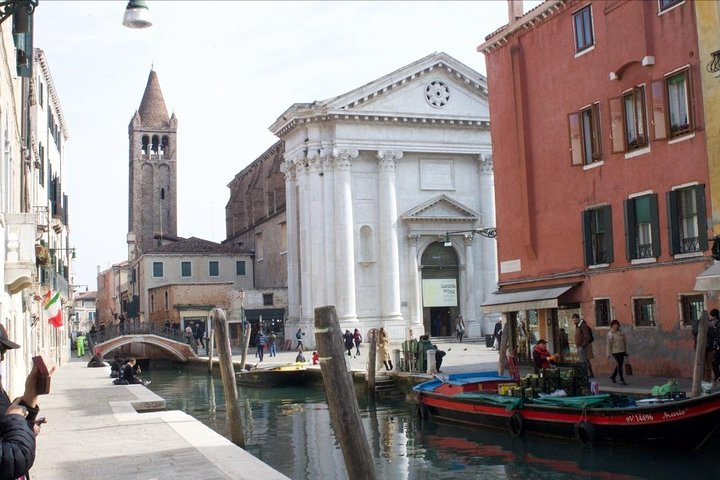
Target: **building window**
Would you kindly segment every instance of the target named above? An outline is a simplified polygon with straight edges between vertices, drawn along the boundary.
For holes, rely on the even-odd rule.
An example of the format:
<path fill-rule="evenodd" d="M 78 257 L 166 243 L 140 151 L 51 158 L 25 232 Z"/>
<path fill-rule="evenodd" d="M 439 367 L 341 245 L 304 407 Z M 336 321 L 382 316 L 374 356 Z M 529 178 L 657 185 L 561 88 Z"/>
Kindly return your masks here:
<path fill-rule="evenodd" d="M 151 294 L 150 297 L 150 311 L 153 312 L 155 311 L 155 303 L 154 294 Z"/>
<path fill-rule="evenodd" d="M 600 124 L 599 103 L 596 103 L 576 113 L 569 114 L 570 143 L 572 160 L 572 165 L 589 165 L 595 162 L 602 160 Z"/>
<path fill-rule="evenodd" d="M 626 151 L 631 151 L 646 147 L 648 145 L 645 100 L 645 86 L 638 86 L 623 95 L 623 112 L 625 123 L 625 143 Z"/>
<path fill-rule="evenodd" d="M 694 127 L 692 120 L 690 105 L 689 74 L 689 70 L 685 69 L 666 78 L 667 106 L 670 138 L 678 137 L 692 132 Z"/>
<path fill-rule="evenodd" d="M 244 261 L 236 261 L 236 275 L 239 276 L 245 276 L 246 274 L 246 262 Z"/>
<path fill-rule="evenodd" d="M 191 270 L 191 262 L 189 261 L 184 261 L 182 262 L 181 263 L 181 276 L 184 277 L 189 277 L 192 275 Z"/>
<path fill-rule="evenodd" d="M 594 45 L 591 6 L 590 4 L 573 15 L 576 51 L 578 53 Z"/>
<path fill-rule="evenodd" d="M 585 256 L 585 263 L 589 266 L 593 265 L 608 264 L 612 262 L 614 258 L 613 253 L 612 216 L 611 207 L 608 205 L 597 208 L 586 210 L 582 213 L 583 231 L 583 237 Z"/>
<path fill-rule="evenodd" d="M 287 223 L 282 221 L 279 225 L 279 230 L 280 230 L 279 234 L 280 238 L 279 237 L 280 243 L 280 249 L 281 253 L 283 253 L 287 252 L 287 247 L 288 243 L 287 238 Z"/>
<path fill-rule="evenodd" d="M 264 256 L 264 252 L 263 239 L 262 233 L 256 233 L 255 236 L 255 251 L 256 259 L 258 260 L 262 260 Z"/>
<path fill-rule="evenodd" d="M 217 261 L 210 261 L 209 264 L 209 276 L 219 276 L 219 262 Z"/>
<path fill-rule="evenodd" d="M 700 294 L 694 294 L 690 295 L 679 295 L 681 322 L 681 326 L 691 326 L 700 319 L 700 316 L 705 307 L 704 295 Z"/>
<path fill-rule="evenodd" d="M 706 215 L 704 185 L 697 185 L 677 189 L 667 192 L 666 198 L 668 207 L 668 224 L 670 240 L 670 250 L 671 255 L 700 252 L 705 251 L 708 247 L 707 225 Z"/>
<path fill-rule="evenodd" d="M 168 291 L 165 291 L 164 294 L 164 310 L 167 311 L 169 310 L 169 295 Z"/>
<path fill-rule="evenodd" d="M 610 299 L 594 299 L 595 317 L 595 325 L 599 327 L 607 327 L 610 325 L 611 317 L 610 303 Z"/>
<path fill-rule="evenodd" d="M 164 276 L 163 269 L 163 262 L 153 262 L 153 277 L 159 278 Z"/>
<path fill-rule="evenodd" d="M 682 3 L 686 0 L 658 0 L 659 6 L 659 11 L 662 12 L 667 10 L 677 5 Z"/>
<path fill-rule="evenodd" d="M 626 252 L 628 260 L 653 258 L 657 258 L 660 254 L 659 225 L 657 194 L 648 194 L 629 199 L 624 201 L 625 213 Z"/>
<path fill-rule="evenodd" d="M 642 327 L 656 327 L 656 307 L 654 298 L 650 297 L 651 298 L 637 298 L 633 299 L 633 307 L 635 326 Z"/>
<path fill-rule="evenodd" d="M 263 296 L 263 305 L 266 306 L 272 306 L 273 304 L 273 293 L 264 293 Z"/>

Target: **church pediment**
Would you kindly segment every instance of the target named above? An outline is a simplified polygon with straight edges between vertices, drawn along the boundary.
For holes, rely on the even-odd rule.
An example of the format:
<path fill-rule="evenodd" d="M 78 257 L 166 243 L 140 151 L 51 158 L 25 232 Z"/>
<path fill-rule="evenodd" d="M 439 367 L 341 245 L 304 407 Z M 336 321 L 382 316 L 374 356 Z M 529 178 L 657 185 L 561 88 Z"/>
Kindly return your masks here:
<path fill-rule="evenodd" d="M 487 96 L 487 82 L 484 76 L 445 53 L 441 52 L 432 54 L 354 90 L 330 99 L 310 103 L 294 104 L 269 128 L 275 133 L 281 134 L 293 128 L 302 119 L 324 120 L 328 118 L 374 120 L 391 117 L 400 120 L 427 121 L 461 125 L 474 124 L 487 126 L 489 115 Z"/>
<path fill-rule="evenodd" d="M 402 215 L 401 217 L 405 222 L 430 221 L 474 222 L 480 218 L 479 214 L 472 209 L 458 202 L 443 194 L 415 207 Z"/>

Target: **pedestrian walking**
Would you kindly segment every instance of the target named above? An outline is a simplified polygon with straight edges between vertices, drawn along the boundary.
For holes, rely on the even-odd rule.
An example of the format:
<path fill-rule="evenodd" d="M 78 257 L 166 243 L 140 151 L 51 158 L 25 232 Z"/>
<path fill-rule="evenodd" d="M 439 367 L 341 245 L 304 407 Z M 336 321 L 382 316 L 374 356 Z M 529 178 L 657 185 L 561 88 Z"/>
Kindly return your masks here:
<path fill-rule="evenodd" d="M 196 322 L 195 327 L 195 338 L 197 343 L 204 349 L 206 348 L 204 341 L 205 329 L 204 323 L 198 322 Z"/>
<path fill-rule="evenodd" d="M 355 356 L 359 356 L 361 352 L 360 351 L 360 346 L 362 342 L 362 336 L 360 330 L 356 328 L 353 334 L 356 351 Z"/>
<path fill-rule="evenodd" d="M 616 383 L 616 378 L 619 374 L 621 384 L 626 385 L 624 377 L 624 363 L 627 356 L 627 343 L 625 334 L 621 330 L 621 326 L 619 321 L 615 319 L 610 324 L 611 328 L 607 335 L 607 351 L 608 357 L 613 357 L 615 361 L 616 365 L 610 378 L 613 383 Z"/>
<path fill-rule="evenodd" d="M 393 366 L 392 361 L 390 355 L 390 344 L 389 337 L 386 331 L 381 327 L 378 334 L 377 348 L 378 352 L 378 358 L 382 361 L 384 366 L 387 371 L 393 370 Z"/>
<path fill-rule="evenodd" d="M 576 326 L 575 331 L 575 341 L 578 353 L 579 363 L 584 364 L 586 367 L 589 378 L 594 378 L 594 374 L 592 368 L 590 360 L 594 358 L 592 347 L 592 343 L 594 340 L 592 330 L 584 319 L 580 318 L 579 314 L 572 314 L 572 319 Z"/>
<path fill-rule="evenodd" d="M 265 334 L 261 328 L 257 333 L 256 340 L 257 352 L 260 362 L 262 362 L 264 357 L 264 350 L 267 343 L 267 338 Z"/>
<path fill-rule="evenodd" d="M 465 331 L 465 326 L 464 321 L 462 315 L 459 315 L 457 320 L 456 323 L 456 334 L 459 341 L 461 344 Z"/>
<path fill-rule="evenodd" d="M 352 350 L 354 346 L 354 338 L 353 333 L 350 332 L 349 329 L 346 329 L 344 335 L 343 333 L 344 346 L 347 351 L 347 356 L 352 356 Z"/>
<path fill-rule="evenodd" d="M 269 355 L 271 357 L 275 357 L 276 355 L 276 345 L 277 337 L 275 333 L 271 331 L 268 337 Z"/>
<path fill-rule="evenodd" d="M 304 351 L 303 338 L 305 334 L 300 327 L 296 333 L 296 335 L 297 345 L 296 350 L 298 350 L 302 348 Z"/>

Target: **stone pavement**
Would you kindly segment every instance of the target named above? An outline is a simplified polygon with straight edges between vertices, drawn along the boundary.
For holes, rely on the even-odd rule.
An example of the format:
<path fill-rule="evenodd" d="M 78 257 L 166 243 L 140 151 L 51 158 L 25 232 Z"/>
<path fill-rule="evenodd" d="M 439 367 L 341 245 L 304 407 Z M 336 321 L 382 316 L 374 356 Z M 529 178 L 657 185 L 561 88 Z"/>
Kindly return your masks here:
<path fill-rule="evenodd" d="M 87 360 L 76 360 L 57 369 L 53 376 L 51 394 L 40 398 L 41 416 L 45 416 L 47 421 L 38 437 L 36 460 L 31 473 L 32 480 L 64 480 L 93 479 L 113 480 L 216 479 L 283 479 L 287 478 L 190 416 L 180 411 L 156 411 L 165 407 L 165 401 L 140 385 L 113 386 L 109 377 L 109 368 L 86 368 Z"/>
<path fill-rule="evenodd" d="M 442 373 L 455 373 L 485 371 L 493 371 L 497 369 L 498 352 L 486 346 L 484 338 L 478 341 L 465 339 L 461 344 L 455 337 L 436 337 L 430 340 L 446 353 L 441 369 Z M 597 372 L 598 377 L 592 380 L 597 381 L 601 392 L 614 393 L 622 393 L 636 395 L 650 395 L 653 386 L 666 384 L 670 377 L 634 376 L 626 376 L 627 385 L 613 384 L 609 378 L 609 373 Z M 246 363 L 263 367 L 286 364 L 294 361 L 297 351 L 279 351 L 276 357 L 269 357 L 266 352 L 262 363 L 254 356 L 255 349 L 251 346 Z M 362 343 L 361 348 L 361 355 L 349 357 L 351 368 L 355 371 L 367 371 L 367 363 L 368 343 Z M 689 392 L 692 386 L 692 378 L 676 378 L 682 391 Z M 520 366 L 521 377 L 534 371 L 531 367 Z M 233 359 L 239 367 L 241 357 L 233 348 Z M 390 345 L 393 350 L 401 348 L 400 344 L 394 342 Z M 307 360 L 311 359 L 312 350 L 305 352 Z M 207 356 L 202 361 L 207 361 Z M 398 366 L 394 365 L 397 371 Z"/>

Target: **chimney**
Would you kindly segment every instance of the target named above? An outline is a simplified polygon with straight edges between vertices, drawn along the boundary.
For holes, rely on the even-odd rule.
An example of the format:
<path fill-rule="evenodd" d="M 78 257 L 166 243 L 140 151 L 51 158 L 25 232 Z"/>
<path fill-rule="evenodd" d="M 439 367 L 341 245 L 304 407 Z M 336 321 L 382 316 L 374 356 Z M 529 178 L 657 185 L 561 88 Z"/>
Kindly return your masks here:
<path fill-rule="evenodd" d="M 510 24 L 514 22 L 519 18 L 523 16 L 523 11 L 524 7 L 523 4 L 523 0 L 507 0 L 508 4 L 508 23 Z"/>

